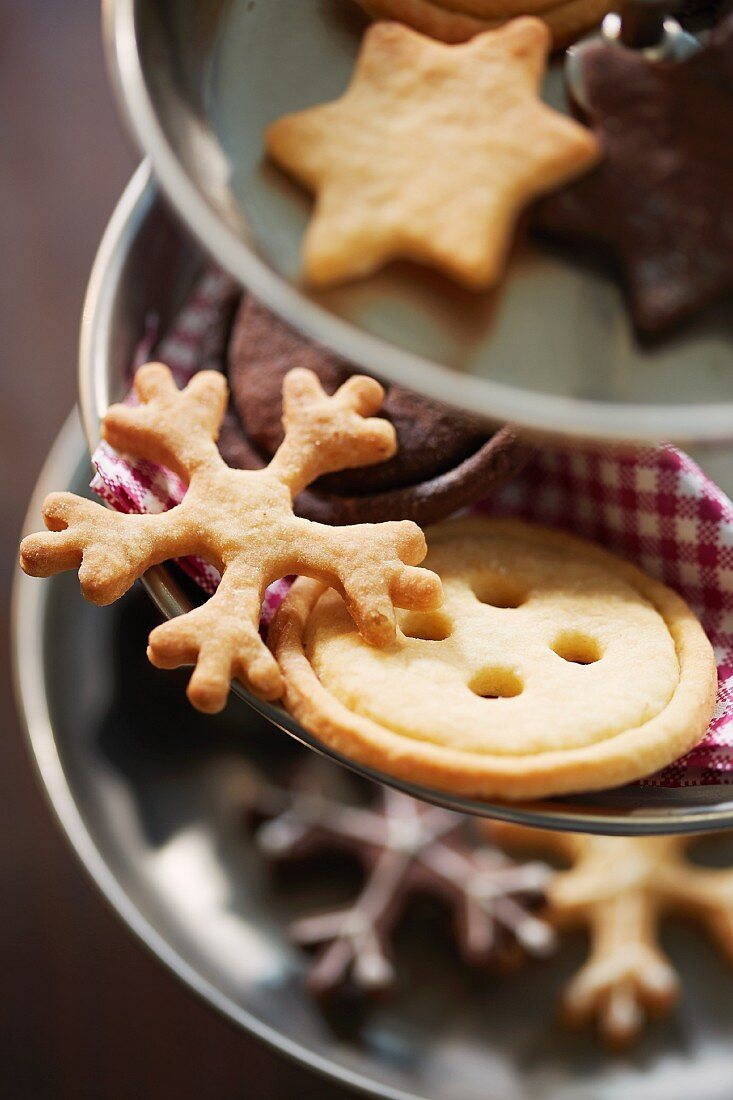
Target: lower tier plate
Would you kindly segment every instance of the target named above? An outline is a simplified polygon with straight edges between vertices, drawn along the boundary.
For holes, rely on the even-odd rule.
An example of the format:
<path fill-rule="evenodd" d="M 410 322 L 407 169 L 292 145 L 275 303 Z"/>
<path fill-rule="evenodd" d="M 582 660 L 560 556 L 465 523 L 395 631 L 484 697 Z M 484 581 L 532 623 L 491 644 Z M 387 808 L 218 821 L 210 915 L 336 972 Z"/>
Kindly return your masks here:
<path fill-rule="evenodd" d="M 580 938 L 566 938 L 558 956 L 508 975 L 494 976 L 464 969 L 447 942 L 409 940 L 398 946 L 400 969 L 408 976 L 391 1000 L 329 1021 L 302 988 L 303 956 L 288 943 L 284 929 L 294 904 L 314 906 L 313 884 L 277 886 L 251 842 L 242 817 L 241 782 L 253 765 L 272 772 L 305 751 L 235 697 L 222 715 L 207 719 L 192 710 L 184 697 L 185 673 L 159 672 L 146 663 L 144 642 L 157 614 L 139 586 L 112 608 L 96 609 L 80 597 L 75 576 L 67 574 L 45 582 L 18 576 L 15 594 L 15 639 L 18 694 L 38 768 L 59 821 L 91 876 L 129 927 L 186 984 L 236 1023 L 320 1073 L 382 1100 L 684 1100 L 726 1100 L 733 1077 L 733 974 L 699 932 L 676 922 L 666 926 L 664 944 L 682 977 L 683 999 L 671 1019 L 651 1025 L 639 1047 L 623 1057 L 603 1053 L 587 1034 L 567 1034 L 554 1020 L 558 990 L 579 965 L 585 948 Z M 63 431 L 42 476 L 37 495 L 64 485 L 83 492 L 90 468 L 75 419 Z M 709 862 L 733 861 L 732 836 L 704 842 Z"/>

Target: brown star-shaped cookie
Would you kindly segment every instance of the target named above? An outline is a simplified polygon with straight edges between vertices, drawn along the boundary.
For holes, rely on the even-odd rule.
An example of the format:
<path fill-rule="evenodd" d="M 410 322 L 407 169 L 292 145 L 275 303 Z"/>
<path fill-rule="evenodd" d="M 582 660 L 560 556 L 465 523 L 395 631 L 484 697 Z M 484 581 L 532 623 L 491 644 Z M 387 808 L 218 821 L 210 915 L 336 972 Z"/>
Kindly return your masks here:
<path fill-rule="evenodd" d="M 271 157 L 317 195 L 315 211 L 304 241 L 305 274 L 313 284 L 328 285 L 369 274 L 394 257 L 409 258 L 437 267 L 470 288 L 485 288 L 499 279 L 517 216 L 528 201 L 569 179 L 595 162 L 598 146 L 590 131 L 540 102 L 539 91 L 551 38 L 546 25 L 536 18 L 521 18 L 453 47 L 434 41 L 398 23 L 375 23 L 366 33 L 350 87 L 339 100 L 284 117 L 268 128 L 265 142 Z"/>
<path fill-rule="evenodd" d="M 633 319 L 641 334 L 656 335 L 690 316 L 733 287 L 733 19 L 729 18 L 713 31 L 707 45 L 683 62 L 651 62 L 637 52 L 615 47 L 590 47 L 582 61 L 589 115 L 605 155 L 593 172 L 539 202 L 535 216 L 536 227 L 556 237 L 599 244 L 615 256 L 624 274 Z"/>

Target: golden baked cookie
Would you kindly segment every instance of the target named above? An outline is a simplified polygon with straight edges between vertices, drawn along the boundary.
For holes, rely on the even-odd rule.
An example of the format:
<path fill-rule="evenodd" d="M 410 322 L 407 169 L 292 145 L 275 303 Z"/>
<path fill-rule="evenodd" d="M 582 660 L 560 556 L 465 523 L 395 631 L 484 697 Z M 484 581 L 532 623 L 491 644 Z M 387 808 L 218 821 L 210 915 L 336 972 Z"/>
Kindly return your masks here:
<path fill-rule="evenodd" d="M 664 585 L 598 547 L 567 534 L 517 521 L 474 517 L 442 523 L 429 531 L 426 564 L 443 580 L 444 604 L 438 612 L 398 614 L 398 638 L 380 651 L 361 641 L 339 596 L 317 584 L 297 582 L 276 619 L 270 641 L 284 675 L 286 705 L 301 723 L 346 757 L 416 783 L 473 796 L 517 800 L 610 787 L 640 778 L 675 760 L 702 737 L 713 712 L 717 679 L 713 650 L 698 620 L 681 598 Z"/>
<path fill-rule="evenodd" d="M 283 441 L 265 469 L 236 471 L 226 466 L 215 444 L 228 399 L 227 382 L 218 371 L 199 371 L 180 392 L 167 365 L 158 362 L 139 367 L 133 382 L 138 403 L 111 405 L 103 421 L 104 438 L 113 448 L 174 470 L 188 484 L 183 502 L 159 514 L 121 514 L 73 493 L 50 493 L 42 505 L 46 531 L 28 535 L 21 544 L 20 565 L 28 575 L 44 577 L 77 568 L 82 592 L 90 601 L 103 606 L 120 598 L 149 567 L 177 557 L 199 556 L 223 573 L 218 588 L 208 601 L 155 627 L 149 638 L 148 657 L 160 669 L 195 665 L 187 693 L 194 706 L 207 713 L 221 711 L 235 675 L 262 699 L 278 699 L 282 691 L 281 674 L 259 631 L 264 589 L 277 579 L 300 572 L 338 586 L 371 644 L 388 644 L 396 635 L 394 605 L 424 608 L 440 606 L 442 592 L 438 578 L 416 567 L 427 551 L 422 530 L 409 520 L 335 527 L 295 517 L 292 499 L 322 474 L 391 457 L 397 445 L 393 425 L 371 414 L 380 406 L 384 390 L 375 379 L 353 374 L 329 397 L 312 371 L 295 368 L 283 380 Z"/>
<path fill-rule="evenodd" d="M 487 834 L 511 849 L 522 848 L 564 856 L 571 861 L 571 868 L 554 872 L 545 888 L 547 900 L 546 916 L 560 928 L 586 927 L 589 937 L 589 956 L 563 991 L 561 1006 L 564 1019 L 573 1028 L 595 1021 L 605 1042 L 613 1048 L 625 1048 L 639 1037 L 647 1017 L 668 1013 L 679 996 L 679 977 L 659 942 L 659 924 L 666 914 L 678 914 L 695 920 L 707 930 L 729 961 L 733 959 L 733 868 L 698 866 L 684 854 L 696 837 L 688 835 L 620 837 L 586 835 L 492 823 Z"/>
<path fill-rule="evenodd" d="M 339 100 L 285 116 L 270 125 L 264 137 L 269 155 L 318 197 L 304 241 L 304 271 L 310 283 L 325 286 L 369 275 L 391 260 L 405 257 L 437 268 L 469 288 L 484 289 L 496 283 L 501 276 L 517 218 L 530 201 L 594 166 L 599 156 L 598 144 L 588 129 L 543 103 L 538 96 L 551 38 L 546 26 L 538 19 L 522 17 L 456 46 L 447 46 L 398 23 L 375 23 L 366 33 L 349 88 Z"/>
<path fill-rule="evenodd" d="M 544 21 L 552 34 L 554 49 L 561 49 L 575 41 L 580 35 L 598 25 L 606 14 L 620 6 L 617 0 L 510 0 L 356 0 L 371 18 L 397 20 L 424 34 L 450 44 L 464 42 L 480 33 L 500 26 L 509 19 L 525 15 L 535 15 Z"/>

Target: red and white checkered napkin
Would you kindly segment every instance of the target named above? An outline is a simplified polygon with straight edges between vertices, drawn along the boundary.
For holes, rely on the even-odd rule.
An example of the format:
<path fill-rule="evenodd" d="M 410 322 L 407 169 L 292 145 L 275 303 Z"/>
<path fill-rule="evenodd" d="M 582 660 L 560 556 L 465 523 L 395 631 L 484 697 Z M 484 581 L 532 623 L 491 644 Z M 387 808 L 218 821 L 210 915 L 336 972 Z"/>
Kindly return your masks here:
<path fill-rule="evenodd" d="M 704 740 L 686 756 L 645 782 L 655 785 L 675 787 L 733 782 L 733 504 L 689 457 L 670 445 L 628 451 L 543 449 L 519 477 L 476 506 L 477 511 L 520 517 L 566 529 L 585 536 L 631 560 L 678 591 L 697 612 L 715 649 L 720 677 L 716 712 Z M 154 349 L 156 358 L 170 365 L 180 386 L 202 368 L 221 368 L 232 304 L 237 291 L 219 271 L 207 271 L 165 338 Z M 102 443 L 93 456 L 96 472 L 92 489 L 121 512 L 161 512 L 182 500 L 186 487 L 173 473 L 150 463 L 127 459 Z M 201 559 L 188 559 L 179 564 L 210 594 L 215 588 L 220 576 Z M 263 609 L 263 627 L 267 626 L 290 584 L 286 579 L 268 588 Z M 141 347 L 134 365 L 150 356 L 155 340 L 150 330 Z"/>

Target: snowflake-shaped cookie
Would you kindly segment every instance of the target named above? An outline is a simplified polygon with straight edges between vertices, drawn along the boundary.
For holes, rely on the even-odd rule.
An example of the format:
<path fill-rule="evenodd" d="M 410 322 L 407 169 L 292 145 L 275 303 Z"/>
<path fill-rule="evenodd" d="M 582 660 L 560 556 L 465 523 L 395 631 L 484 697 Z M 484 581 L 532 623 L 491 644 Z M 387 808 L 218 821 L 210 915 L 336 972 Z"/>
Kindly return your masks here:
<path fill-rule="evenodd" d="M 83 595 L 102 606 L 119 598 L 151 565 L 194 554 L 213 564 L 223 575 L 218 590 L 205 604 L 156 628 L 150 635 L 148 652 L 151 662 L 162 669 L 195 664 L 187 692 L 192 703 L 203 712 L 216 712 L 224 707 L 232 678 L 239 677 L 255 695 L 271 700 L 282 693 L 282 676 L 258 631 L 262 599 L 267 585 L 288 574 L 304 574 L 332 585 L 342 594 L 361 633 L 372 645 L 388 645 L 396 635 L 394 606 L 427 610 L 439 606 L 443 596 L 439 579 L 427 570 L 413 568 L 426 556 L 425 538 L 416 524 L 406 521 L 333 528 L 294 516 L 292 498 L 322 474 L 384 460 L 395 452 L 395 432 L 387 421 L 369 416 L 381 405 L 383 389 L 374 379 L 353 375 L 332 397 L 325 394 L 313 372 L 296 369 L 284 381 L 284 440 L 268 467 L 258 471 L 230 470 L 220 456 L 215 442 L 227 403 L 227 384 L 221 373 L 200 371 L 180 393 L 167 366 L 154 362 L 138 369 L 134 387 L 140 405 L 112 405 L 104 420 L 104 438 L 116 449 L 170 468 L 189 485 L 183 502 L 165 513 L 150 515 L 124 515 L 67 492 L 50 494 L 42 510 L 48 532 L 27 536 L 21 547 L 21 565 L 29 575 L 46 576 L 77 567 Z"/>
<path fill-rule="evenodd" d="M 728 957 L 733 959 L 733 869 L 708 868 L 693 864 L 682 854 L 694 836 L 613 837 L 576 834 L 498 825 L 493 833 L 510 846 L 520 845 L 565 856 L 572 862 L 571 869 L 557 872 L 547 886 L 548 916 L 561 927 L 587 926 L 591 945 L 588 959 L 566 987 L 561 1004 L 567 1023 L 578 1026 L 595 1019 L 603 1038 L 613 1047 L 624 1047 L 634 1040 L 642 1029 L 646 1015 L 659 1015 L 669 1009 L 678 997 L 679 981 L 676 972 L 658 944 L 658 924 L 663 913 L 676 912 L 692 916 L 706 928 Z"/>
<path fill-rule="evenodd" d="M 395 975 L 390 953 L 392 935 L 413 892 L 429 893 L 447 902 L 453 910 L 456 940 L 464 960 L 479 967 L 503 959 L 512 949 L 542 957 L 554 948 L 554 931 L 532 911 L 541 900 L 552 869 L 542 862 L 515 863 L 494 846 L 471 843 L 465 834 L 466 822 L 461 815 L 420 802 L 391 788 L 378 787 L 374 801 L 365 807 L 327 796 L 319 787 L 285 789 L 259 783 L 247 799 L 249 807 L 270 819 L 257 830 L 258 845 L 270 858 L 296 858 L 337 849 L 355 857 L 364 865 L 367 877 L 359 894 L 348 906 L 300 918 L 289 929 L 295 943 L 319 948 L 308 975 L 309 988 L 317 995 L 329 995 L 349 980 L 365 992 L 390 986 Z"/>

